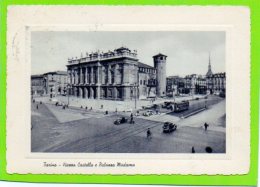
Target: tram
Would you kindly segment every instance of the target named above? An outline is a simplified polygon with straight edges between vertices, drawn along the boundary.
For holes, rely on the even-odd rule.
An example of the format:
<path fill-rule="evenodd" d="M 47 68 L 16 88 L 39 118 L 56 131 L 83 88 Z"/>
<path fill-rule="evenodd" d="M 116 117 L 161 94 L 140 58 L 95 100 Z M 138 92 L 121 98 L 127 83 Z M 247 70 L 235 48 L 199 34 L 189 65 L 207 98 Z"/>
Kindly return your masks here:
<path fill-rule="evenodd" d="M 189 109 L 189 101 L 183 101 L 181 102 L 177 102 L 172 105 L 172 110 L 175 112 L 179 112 L 184 111 Z"/>

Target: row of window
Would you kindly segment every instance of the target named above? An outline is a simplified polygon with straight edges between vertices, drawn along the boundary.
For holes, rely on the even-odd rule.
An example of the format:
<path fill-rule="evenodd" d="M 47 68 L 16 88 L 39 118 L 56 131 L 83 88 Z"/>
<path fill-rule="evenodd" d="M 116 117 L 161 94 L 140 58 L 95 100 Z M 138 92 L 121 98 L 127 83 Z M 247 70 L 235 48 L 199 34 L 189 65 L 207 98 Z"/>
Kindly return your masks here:
<path fill-rule="evenodd" d="M 142 80 L 138 81 L 141 82 L 138 84 L 142 85 L 146 85 L 147 84 L 152 85 L 156 85 L 156 80 L 155 79 L 151 79 L 147 81 L 146 80 Z"/>
<path fill-rule="evenodd" d="M 146 80 L 140 80 L 140 85 L 146 85 Z"/>
<path fill-rule="evenodd" d="M 140 67 L 139 70 L 140 72 L 151 73 L 156 73 L 156 70 L 154 69 L 146 68 Z"/>

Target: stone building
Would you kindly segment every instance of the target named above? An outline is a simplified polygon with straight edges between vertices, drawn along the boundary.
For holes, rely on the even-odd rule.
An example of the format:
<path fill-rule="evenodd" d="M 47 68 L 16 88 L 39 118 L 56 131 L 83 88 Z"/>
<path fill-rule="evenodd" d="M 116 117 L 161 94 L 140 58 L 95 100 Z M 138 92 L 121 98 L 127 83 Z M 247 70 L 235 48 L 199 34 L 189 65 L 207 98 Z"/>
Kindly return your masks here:
<path fill-rule="evenodd" d="M 196 78 L 195 83 L 195 94 L 206 94 L 207 92 L 207 84 L 205 76 L 200 75 Z"/>
<path fill-rule="evenodd" d="M 48 72 L 40 75 L 32 75 L 31 78 L 31 89 L 32 95 L 48 95 L 51 97 L 58 95 L 66 94 L 67 90 L 67 72 L 65 71 L 56 71 L 52 72 Z"/>
<path fill-rule="evenodd" d="M 163 76 L 158 75 L 156 68 L 161 67 L 166 63 L 166 56 L 161 54 L 154 56 L 154 61 L 155 67 L 139 62 L 137 55 L 137 51 L 132 51 L 126 47 L 122 47 L 117 49 L 103 53 L 97 52 L 85 55 L 85 57 L 81 56 L 81 58 L 69 59 L 67 67 L 69 79 L 69 94 L 82 98 L 122 100 L 127 100 L 135 98 L 140 99 L 149 97 L 160 96 L 158 97 L 164 96 L 166 87 L 166 79 L 162 80 Z M 158 72 L 166 74 L 165 67 Z M 155 79 L 159 77 L 160 78 L 159 82 Z"/>
<path fill-rule="evenodd" d="M 193 74 L 189 75 L 188 75 L 183 78 L 178 76 L 171 76 L 167 77 L 167 95 L 171 96 L 181 94 L 206 94 L 207 90 L 206 78 L 201 75 Z"/>
<path fill-rule="evenodd" d="M 43 95 L 45 94 L 44 83 L 44 79 L 43 75 L 32 75 L 31 78 L 31 95 L 37 96 L 38 95 Z"/>
<path fill-rule="evenodd" d="M 214 74 L 211 69 L 211 61 L 209 57 L 209 61 L 208 70 L 206 74 L 206 85 L 207 89 L 211 94 L 215 93 L 219 93 L 221 92 L 225 93 L 226 89 L 226 74 L 224 73 L 216 73 Z"/>
<path fill-rule="evenodd" d="M 224 73 L 215 73 L 217 74 L 213 74 L 207 77 L 207 87 L 210 93 L 218 93 L 222 92 L 225 93 L 226 91 L 226 74 Z"/>
<path fill-rule="evenodd" d="M 57 95 L 62 95 L 66 94 L 67 90 L 67 72 L 65 71 L 55 71 L 53 72 L 48 72 L 44 74 L 43 73 L 44 81 L 44 87 L 45 93 L 51 97 L 51 98 Z"/>

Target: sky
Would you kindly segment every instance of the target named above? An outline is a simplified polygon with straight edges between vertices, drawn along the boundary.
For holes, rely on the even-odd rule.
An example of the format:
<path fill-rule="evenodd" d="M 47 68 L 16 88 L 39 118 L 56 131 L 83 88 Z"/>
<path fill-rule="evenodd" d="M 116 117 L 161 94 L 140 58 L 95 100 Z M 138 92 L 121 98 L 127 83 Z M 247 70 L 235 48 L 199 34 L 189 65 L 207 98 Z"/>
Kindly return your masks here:
<path fill-rule="evenodd" d="M 153 66 L 153 56 L 159 53 L 167 55 L 166 67 L 166 71 L 167 76 L 177 75 L 182 76 L 190 74 L 198 74 L 205 75 L 208 69 L 209 57 L 210 55 L 212 69 L 213 73 L 225 72 L 225 32 L 221 31 L 157 31 L 153 32 L 147 31 L 128 32 L 114 31 L 94 31 L 88 32 L 62 31 L 33 31 L 31 37 L 31 62 L 32 74 L 40 74 L 52 71 L 62 70 L 66 71 L 66 66 L 68 58 L 84 56 L 88 53 L 94 52 L 98 50 L 105 52 L 109 50 L 113 51 L 115 49 L 123 46 L 128 48 L 131 50 L 137 50 L 138 57 L 139 61 L 147 64 Z"/>

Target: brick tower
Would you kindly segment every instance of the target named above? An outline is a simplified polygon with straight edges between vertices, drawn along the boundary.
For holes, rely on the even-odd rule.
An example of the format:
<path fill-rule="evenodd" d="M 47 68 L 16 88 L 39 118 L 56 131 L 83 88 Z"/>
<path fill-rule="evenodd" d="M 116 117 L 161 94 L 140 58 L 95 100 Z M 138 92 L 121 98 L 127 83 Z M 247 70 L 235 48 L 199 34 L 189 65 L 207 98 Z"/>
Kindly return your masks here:
<path fill-rule="evenodd" d="M 166 96 L 166 60 L 167 56 L 159 53 L 160 54 L 156 54 L 158 55 L 153 56 L 154 63 L 154 67 L 156 70 L 156 78 L 157 82 L 156 89 L 156 93 L 157 97 L 162 97 Z"/>

